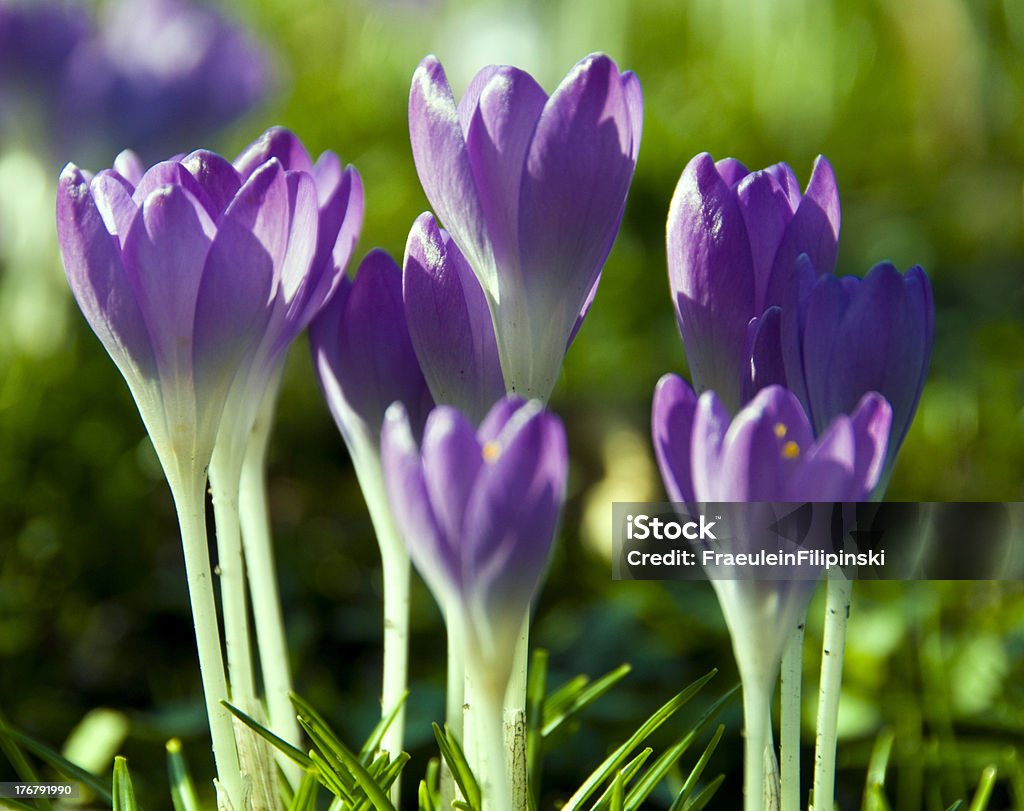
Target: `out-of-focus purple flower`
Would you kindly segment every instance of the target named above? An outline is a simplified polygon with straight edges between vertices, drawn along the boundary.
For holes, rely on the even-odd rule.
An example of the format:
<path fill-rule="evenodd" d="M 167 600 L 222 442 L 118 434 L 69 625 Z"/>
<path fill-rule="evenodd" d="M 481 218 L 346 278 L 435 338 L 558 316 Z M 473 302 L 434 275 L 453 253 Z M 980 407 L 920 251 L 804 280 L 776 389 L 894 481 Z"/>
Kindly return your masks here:
<path fill-rule="evenodd" d="M 925 382 L 934 335 L 934 304 L 928 275 L 917 265 L 902 275 L 890 262 L 877 265 L 862 279 L 850 276 L 839 278 L 829 274 L 812 283 L 813 273 L 804 261 L 801 271 L 808 280 L 798 286 L 810 290 L 798 305 L 785 306 L 778 316 L 770 316 L 762 332 L 779 336 L 762 341 L 755 336 L 751 362 L 754 367 L 778 367 L 777 352 L 781 351 L 786 384 L 802 401 L 815 431 L 821 434 L 838 415 L 849 413 L 867 392 L 874 391 L 885 397 L 892 406 L 892 428 L 881 482 L 886 481 L 912 421 Z"/>
<path fill-rule="evenodd" d="M 316 373 L 328 404 L 361 476 L 364 459 L 375 459 L 379 453 L 380 433 L 386 410 L 395 400 L 404 404 L 420 432 L 433 403 L 410 339 L 403 306 L 401 270 L 386 252 L 376 249 L 364 257 L 353 282 L 344 277 L 335 294 L 311 325 L 310 340 Z"/>
<path fill-rule="evenodd" d="M 680 376 L 664 375 L 656 389 L 652 412 L 653 443 L 666 490 L 673 501 L 697 504 L 704 502 L 758 501 L 762 502 L 857 501 L 865 499 L 878 480 L 884 460 L 892 413 L 888 404 L 877 392 L 865 395 L 850 416 L 841 415 L 816 439 L 797 397 L 780 386 L 765 387 L 733 418 L 714 392 L 705 392 L 699 399 Z M 806 577 L 775 581 L 752 579 L 739 572 L 718 571 L 708 571 L 730 630 L 745 692 L 769 694 L 777 677 L 784 645 L 805 611 L 816 582 Z M 728 549 L 731 553 L 750 550 Z"/>
<path fill-rule="evenodd" d="M 550 98 L 529 74 L 512 67 L 486 67 L 475 78 L 457 106 L 440 62 L 432 55 L 424 59 L 413 78 L 409 110 L 411 142 L 418 174 L 431 204 L 481 283 L 492 317 L 506 390 L 546 400 L 554 386 L 566 348 L 591 297 L 621 221 L 640 143 L 642 120 L 642 94 L 635 74 L 620 71 L 607 55 L 590 55 L 577 64 Z"/>
<path fill-rule="evenodd" d="M 560 420 L 535 401 L 527 402 L 513 396 L 498 401 L 477 430 L 456 408 L 438 405 L 428 417 L 421 444 L 417 443 L 407 410 L 399 403 L 389 408 L 382 433 L 382 457 L 392 510 L 413 561 L 448 617 L 459 616 L 465 628 L 465 656 L 482 663 L 501 689 L 508 678 L 519 631 L 546 568 L 565 493 L 568 460 L 564 430 Z"/>
<path fill-rule="evenodd" d="M 113 167 L 92 176 L 69 163 L 60 177 L 57 204 L 58 235 L 68 280 L 83 314 L 128 382 L 172 486 L 184 476 L 205 476 L 225 401 L 239 370 L 248 368 L 261 348 L 283 341 L 307 316 L 306 308 L 320 278 L 309 273 L 317 251 L 318 200 L 312 175 L 287 169 L 274 157 L 243 177 L 228 161 L 211 152 L 199 151 L 157 164 L 146 172 L 134 154 L 122 152 Z"/>
<path fill-rule="evenodd" d="M 166 154 L 182 142 L 195 142 L 238 118 L 262 99 L 268 88 L 270 73 L 267 54 L 248 34 L 209 7 L 184 0 L 116 0 L 105 7 L 95 35 L 79 45 L 68 62 L 63 85 L 57 136 L 63 149 L 99 149 L 113 143 L 129 143 L 139 150 Z"/>
<path fill-rule="evenodd" d="M 49 99 L 54 93 L 68 56 L 89 33 L 89 22 L 84 8 L 42 0 L 35 2 L 8 2 L 4 0 L 0 5 L 0 80 L 5 84 L 11 81 L 24 84 L 26 89 L 45 93 Z"/>
<path fill-rule="evenodd" d="M 407 242 L 403 273 L 403 295 L 411 339 L 435 402 L 455 406 L 475 424 L 479 424 L 495 402 L 504 396 L 505 390 L 492 323 L 485 296 L 472 270 L 448 233 L 439 227 L 431 214 L 425 212 L 415 221 Z"/>
<path fill-rule="evenodd" d="M 693 158 L 683 172 L 672 199 L 667 225 L 667 248 L 670 285 L 691 373 L 697 391 L 714 390 L 732 414 L 740 408 L 748 353 L 748 323 L 772 305 L 782 304 L 789 293 L 798 256 L 807 254 L 819 275 L 833 271 L 840 223 L 839 199 L 834 175 L 828 161 L 819 156 L 803 196 L 790 167 L 781 163 L 752 173 L 732 158 L 716 162 L 706 152 Z"/>

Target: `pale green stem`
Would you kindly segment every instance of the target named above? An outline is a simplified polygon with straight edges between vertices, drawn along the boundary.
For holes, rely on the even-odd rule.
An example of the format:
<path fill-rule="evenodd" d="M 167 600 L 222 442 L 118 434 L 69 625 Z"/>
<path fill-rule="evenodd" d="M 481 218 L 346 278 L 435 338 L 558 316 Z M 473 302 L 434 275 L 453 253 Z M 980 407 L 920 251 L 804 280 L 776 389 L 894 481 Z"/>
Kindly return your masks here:
<path fill-rule="evenodd" d="M 802 619 L 786 643 L 782 662 L 780 696 L 780 743 L 781 811 L 799 811 L 801 806 L 800 789 L 801 690 L 804 623 Z"/>
<path fill-rule="evenodd" d="M 446 700 L 446 726 L 459 741 L 461 745 L 465 746 L 464 727 L 464 711 L 466 671 L 464 656 L 464 633 L 458 612 L 446 612 L 447 647 Z M 441 808 L 451 808 L 453 799 L 465 800 L 459 792 L 447 762 L 442 758 L 440 769 L 440 790 Z"/>
<path fill-rule="evenodd" d="M 465 736 L 467 759 L 481 789 L 482 811 L 514 811 L 512 784 L 504 733 L 503 706 L 507 683 L 501 680 L 495 681 L 483 666 L 477 663 L 467 662 Z"/>
<path fill-rule="evenodd" d="M 195 477 L 195 481 L 172 487 L 181 533 L 189 595 L 196 637 L 201 676 L 219 785 L 237 809 L 242 796 L 241 778 L 231 715 L 220 702 L 228 699 L 228 695 L 209 557 L 205 516 L 205 477 Z"/>
<path fill-rule="evenodd" d="M 383 715 L 389 714 L 401 701 L 402 705 L 382 739 L 380 748 L 395 758 L 403 749 L 406 708 L 403 700 L 407 689 L 409 618 L 410 559 L 392 518 L 380 464 L 379 453 L 375 451 L 353 455 L 357 474 L 376 534 L 382 559 L 384 602 L 384 656 L 381 703 Z M 391 802 L 398 807 L 400 800 L 401 784 L 399 779 L 391 786 Z"/>
<path fill-rule="evenodd" d="M 522 625 L 514 653 L 512 674 L 505 695 L 503 714 L 503 720 L 505 747 L 511 758 L 510 763 L 512 783 L 512 804 L 515 811 L 526 811 L 528 803 L 526 742 L 526 711 L 529 653 L 529 635 L 530 613 L 527 609 Z"/>
<path fill-rule="evenodd" d="M 756 680 L 743 679 L 744 732 L 744 811 L 764 811 L 765 807 L 766 786 L 765 775 L 766 749 L 772 746 L 770 711 L 771 690 Z"/>
<path fill-rule="evenodd" d="M 819 698 L 817 712 L 817 725 L 813 787 L 813 811 L 833 811 L 838 718 L 846 628 L 852 592 L 852 584 L 839 569 L 831 569 L 827 580 L 826 605 Z"/>
<path fill-rule="evenodd" d="M 290 698 L 292 687 L 287 642 L 277 583 L 266 491 L 265 460 L 277 387 L 275 383 L 265 398 L 249 441 L 242 468 L 239 500 L 243 545 L 249 578 L 249 583 L 257 643 L 270 724 L 273 731 L 294 746 L 301 747 L 301 734 Z M 277 762 L 293 788 L 297 788 L 303 774 L 301 767 L 282 753 L 275 751 Z"/>
<path fill-rule="evenodd" d="M 243 557 L 238 505 L 239 480 L 240 474 L 237 465 L 221 451 L 220 444 L 214 452 L 210 468 L 210 481 L 216 527 L 218 558 L 217 572 L 220 584 L 228 669 L 228 679 L 232 702 L 247 712 L 252 712 L 255 698 L 255 686 L 246 594 L 245 563 Z"/>

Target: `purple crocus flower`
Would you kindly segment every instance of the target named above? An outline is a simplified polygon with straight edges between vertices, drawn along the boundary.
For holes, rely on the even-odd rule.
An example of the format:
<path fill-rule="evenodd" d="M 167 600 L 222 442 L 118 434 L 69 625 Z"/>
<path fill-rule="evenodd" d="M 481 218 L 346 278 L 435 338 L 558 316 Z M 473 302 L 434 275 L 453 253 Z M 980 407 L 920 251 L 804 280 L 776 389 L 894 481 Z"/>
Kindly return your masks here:
<path fill-rule="evenodd" d="M 817 158 L 812 175 L 803 196 L 791 168 L 782 163 L 751 173 L 733 158 L 716 162 L 705 152 L 692 159 L 683 172 L 672 199 L 667 225 L 667 249 L 670 285 L 691 374 L 698 392 L 714 389 L 730 412 L 735 414 L 741 404 L 748 357 L 748 323 L 772 305 L 784 303 L 792 284 L 797 257 L 806 253 L 820 275 L 834 270 L 840 221 L 838 191 L 830 164 L 822 157 Z"/>
<path fill-rule="evenodd" d="M 492 317 L 506 390 L 546 400 L 555 384 L 565 351 L 592 295 L 620 224 L 639 149 L 642 119 L 642 94 L 635 74 L 620 71 L 607 55 L 590 55 L 577 64 L 550 98 L 529 74 L 515 68 L 490 66 L 479 72 L 457 106 L 440 62 L 432 55 L 424 59 L 413 78 L 409 109 L 411 143 L 418 174 L 431 204 L 480 282 Z"/>
<path fill-rule="evenodd" d="M 404 403 L 419 434 L 433 403 L 409 336 L 402 296 L 402 271 L 386 252 L 376 248 L 363 259 L 353 282 L 343 277 L 337 292 L 310 327 L 310 342 L 317 376 L 331 411 L 360 473 L 362 458 L 379 454 L 381 428 L 387 408 L 395 401 Z"/>
<path fill-rule="evenodd" d="M 420 444 L 405 406 L 397 403 L 388 410 L 380 442 L 386 483 L 396 521 L 414 562 L 450 621 L 457 616 L 463 624 L 465 653 L 470 670 L 486 673 L 500 691 L 511 673 L 514 649 L 525 616 L 546 568 L 565 493 L 568 460 L 564 429 L 559 419 L 538 403 L 511 396 L 497 402 L 478 429 L 453 406 L 437 406 L 428 417 Z"/>
<path fill-rule="evenodd" d="M 209 463 L 224 404 L 235 376 L 270 333 L 280 336 L 287 312 L 301 301 L 315 253 L 318 214 L 316 185 L 309 173 L 286 170 L 278 159 L 268 160 L 245 179 L 228 161 L 213 153 L 200 150 L 178 159 L 162 162 L 145 171 L 132 153 L 122 153 L 113 167 L 92 176 L 69 163 L 60 177 L 57 205 L 58 236 L 69 283 L 82 312 L 126 379 L 173 488 L 183 476 L 199 476 Z"/>
<path fill-rule="evenodd" d="M 270 82 L 269 55 L 248 34 L 209 7 L 184 0 L 116 0 L 105 7 L 95 34 L 77 48 L 68 62 L 63 82 L 59 132 L 66 150 L 70 141 L 79 152 L 89 145 L 98 149 L 112 142 L 130 143 L 140 150 L 166 153 L 183 140 L 213 132 L 240 117 L 263 98 Z"/>
<path fill-rule="evenodd" d="M 435 402 L 455 406 L 478 425 L 495 402 L 504 396 L 505 390 L 492 323 L 484 294 L 469 265 L 448 233 L 439 227 L 431 214 L 425 212 L 415 222 L 408 238 L 403 273 L 403 295 L 410 336 Z"/>
<path fill-rule="evenodd" d="M 881 481 L 884 486 L 911 423 L 925 382 L 934 334 L 934 304 L 928 275 L 917 265 L 902 275 L 891 263 L 877 264 L 863 279 L 851 276 L 839 278 L 829 274 L 802 286 L 811 288 L 799 305 L 784 308 L 778 318 L 778 333 L 786 382 L 804 405 L 815 431 L 820 433 L 839 415 L 850 412 L 867 391 L 877 391 L 890 402 L 893 415 L 887 455 Z M 773 355 L 774 338 L 761 342 L 756 340 L 752 364 L 757 367 L 760 348 L 764 355 Z M 813 272 L 804 264 L 802 272 L 809 280 Z M 777 360 L 770 360 L 763 366 L 778 366 Z M 765 332 L 773 332 L 770 322 Z"/>

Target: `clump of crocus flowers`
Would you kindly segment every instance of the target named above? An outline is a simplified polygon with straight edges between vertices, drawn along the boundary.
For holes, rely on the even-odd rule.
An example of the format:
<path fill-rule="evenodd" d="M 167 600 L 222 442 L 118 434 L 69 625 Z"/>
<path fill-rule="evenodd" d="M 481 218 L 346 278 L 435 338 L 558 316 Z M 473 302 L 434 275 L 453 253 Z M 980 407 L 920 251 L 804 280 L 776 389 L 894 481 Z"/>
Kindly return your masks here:
<path fill-rule="evenodd" d="M 68 281 L 86 319 L 126 379 L 163 466 L 178 512 L 221 799 L 230 806 L 274 807 L 274 767 L 264 742 L 233 728 L 224 701 L 255 717 L 263 712 L 253 672 L 260 661 L 269 729 L 293 746 L 301 741 L 287 698 L 291 680 L 273 569 L 262 474 L 270 418 L 288 345 L 307 327 L 319 384 L 352 458 L 379 542 L 384 576 L 383 753 L 395 758 L 403 746 L 408 660 L 410 561 L 441 607 L 448 631 L 448 722 L 477 777 L 484 811 L 522 811 L 528 807 L 523 731 L 530 611 L 547 567 L 565 499 L 569 463 L 564 424 L 545 407 L 567 351 L 590 307 L 623 215 L 640 145 L 643 102 L 638 79 L 602 54 L 581 59 L 550 97 L 527 73 L 511 67 L 485 67 L 457 103 L 438 59 L 424 58 L 413 78 L 408 110 L 413 157 L 434 215 L 423 213 L 413 222 L 401 266 L 384 250 L 369 251 L 351 280 L 344 273 L 362 224 L 363 194 L 358 173 L 327 152 L 314 163 L 296 136 L 275 127 L 231 162 L 203 150 L 146 167 L 129 151 L 95 176 L 69 164 L 60 178 L 57 225 Z M 703 154 L 690 161 L 679 182 L 668 217 L 668 268 L 674 304 L 696 391 L 675 374 L 659 382 L 652 414 L 654 449 L 673 501 L 856 501 L 880 496 L 923 387 L 933 332 L 931 293 L 926 274 L 879 264 L 863 280 L 834 277 L 840 217 L 836 182 L 830 164 L 820 157 L 804 193 L 783 163 L 757 172 Z M 770 702 L 784 654 L 801 624 L 814 583 L 744 583 L 718 571 L 712 578 L 731 634 L 744 689 L 747 811 L 759 809 L 780 792 L 783 811 L 799 808 L 791 773 L 775 785 Z M 212 484 L 224 631 L 222 643 L 206 541 L 205 490 Z M 830 808 L 834 739 L 823 741 L 824 777 L 815 781 L 815 808 Z M 297 789 L 300 772 L 283 760 L 284 773 Z M 250 594 L 258 652 L 249 639 Z M 834 715 L 838 689 L 820 712 Z"/>

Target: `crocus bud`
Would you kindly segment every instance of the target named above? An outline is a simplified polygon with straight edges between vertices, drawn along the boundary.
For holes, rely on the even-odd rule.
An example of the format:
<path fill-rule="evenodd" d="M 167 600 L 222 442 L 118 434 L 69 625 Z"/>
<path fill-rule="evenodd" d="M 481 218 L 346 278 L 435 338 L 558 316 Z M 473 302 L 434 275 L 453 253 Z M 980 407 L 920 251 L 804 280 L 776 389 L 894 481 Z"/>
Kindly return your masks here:
<path fill-rule="evenodd" d="M 466 660 L 488 674 L 487 679 L 502 688 L 509 678 L 518 634 L 547 565 L 565 493 L 568 462 L 564 429 L 559 419 L 536 402 L 509 396 L 497 402 L 478 429 L 451 406 L 437 406 L 426 420 L 422 443 L 418 443 L 406 408 L 399 403 L 389 408 L 382 433 L 382 459 L 393 515 L 413 561 L 448 618 L 460 617 L 465 634 L 464 643 Z"/>
<path fill-rule="evenodd" d="M 483 291 L 467 262 L 447 232 L 439 228 L 431 214 L 425 212 L 415 222 L 408 238 L 403 273 L 403 295 L 410 336 L 435 402 L 455 406 L 475 424 L 479 424 L 495 402 L 504 396 L 505 390 L 492 323 Z"/>
<path fill-rule="evenodd" d="M 577 64 L 550 98 L 529 74 L 512 67 L 486 67 L 475 78 L 457 106 L 440 62 L 432 55 L 424 59 L 413 78 L 409 109 L 410 134 L 416 167 L 428 199 L 480 282 L 492 317 L 506 390 L 546 400 L 554 387 L 566 348 L 589 301 L 620 225 L 641 139 L 642 99 L 639 82 L 632 72 L 621 72 L 607 55 L 590 55 Z"/>
<path fill-rule="evenodd" d="M 828 273 L 834 268 L 840 220 L 838 192 L 830 164 L 819 156 L 803 196 L 791 168 L 781 163 L 750 174 L 738 161 L 727 159 L 716 163 L 706 152 L 693 158 L 683 172 L 672 199 L 667 226 L 667 249 L 670 286 L 690 371 L 697 391 L 714 390 L 731 414 L 741 406 L 748 353 L 748 324 L 772 305 L 782 304 L 789 291 L 797 257 L 807 253 L 818 273 Z"/>

